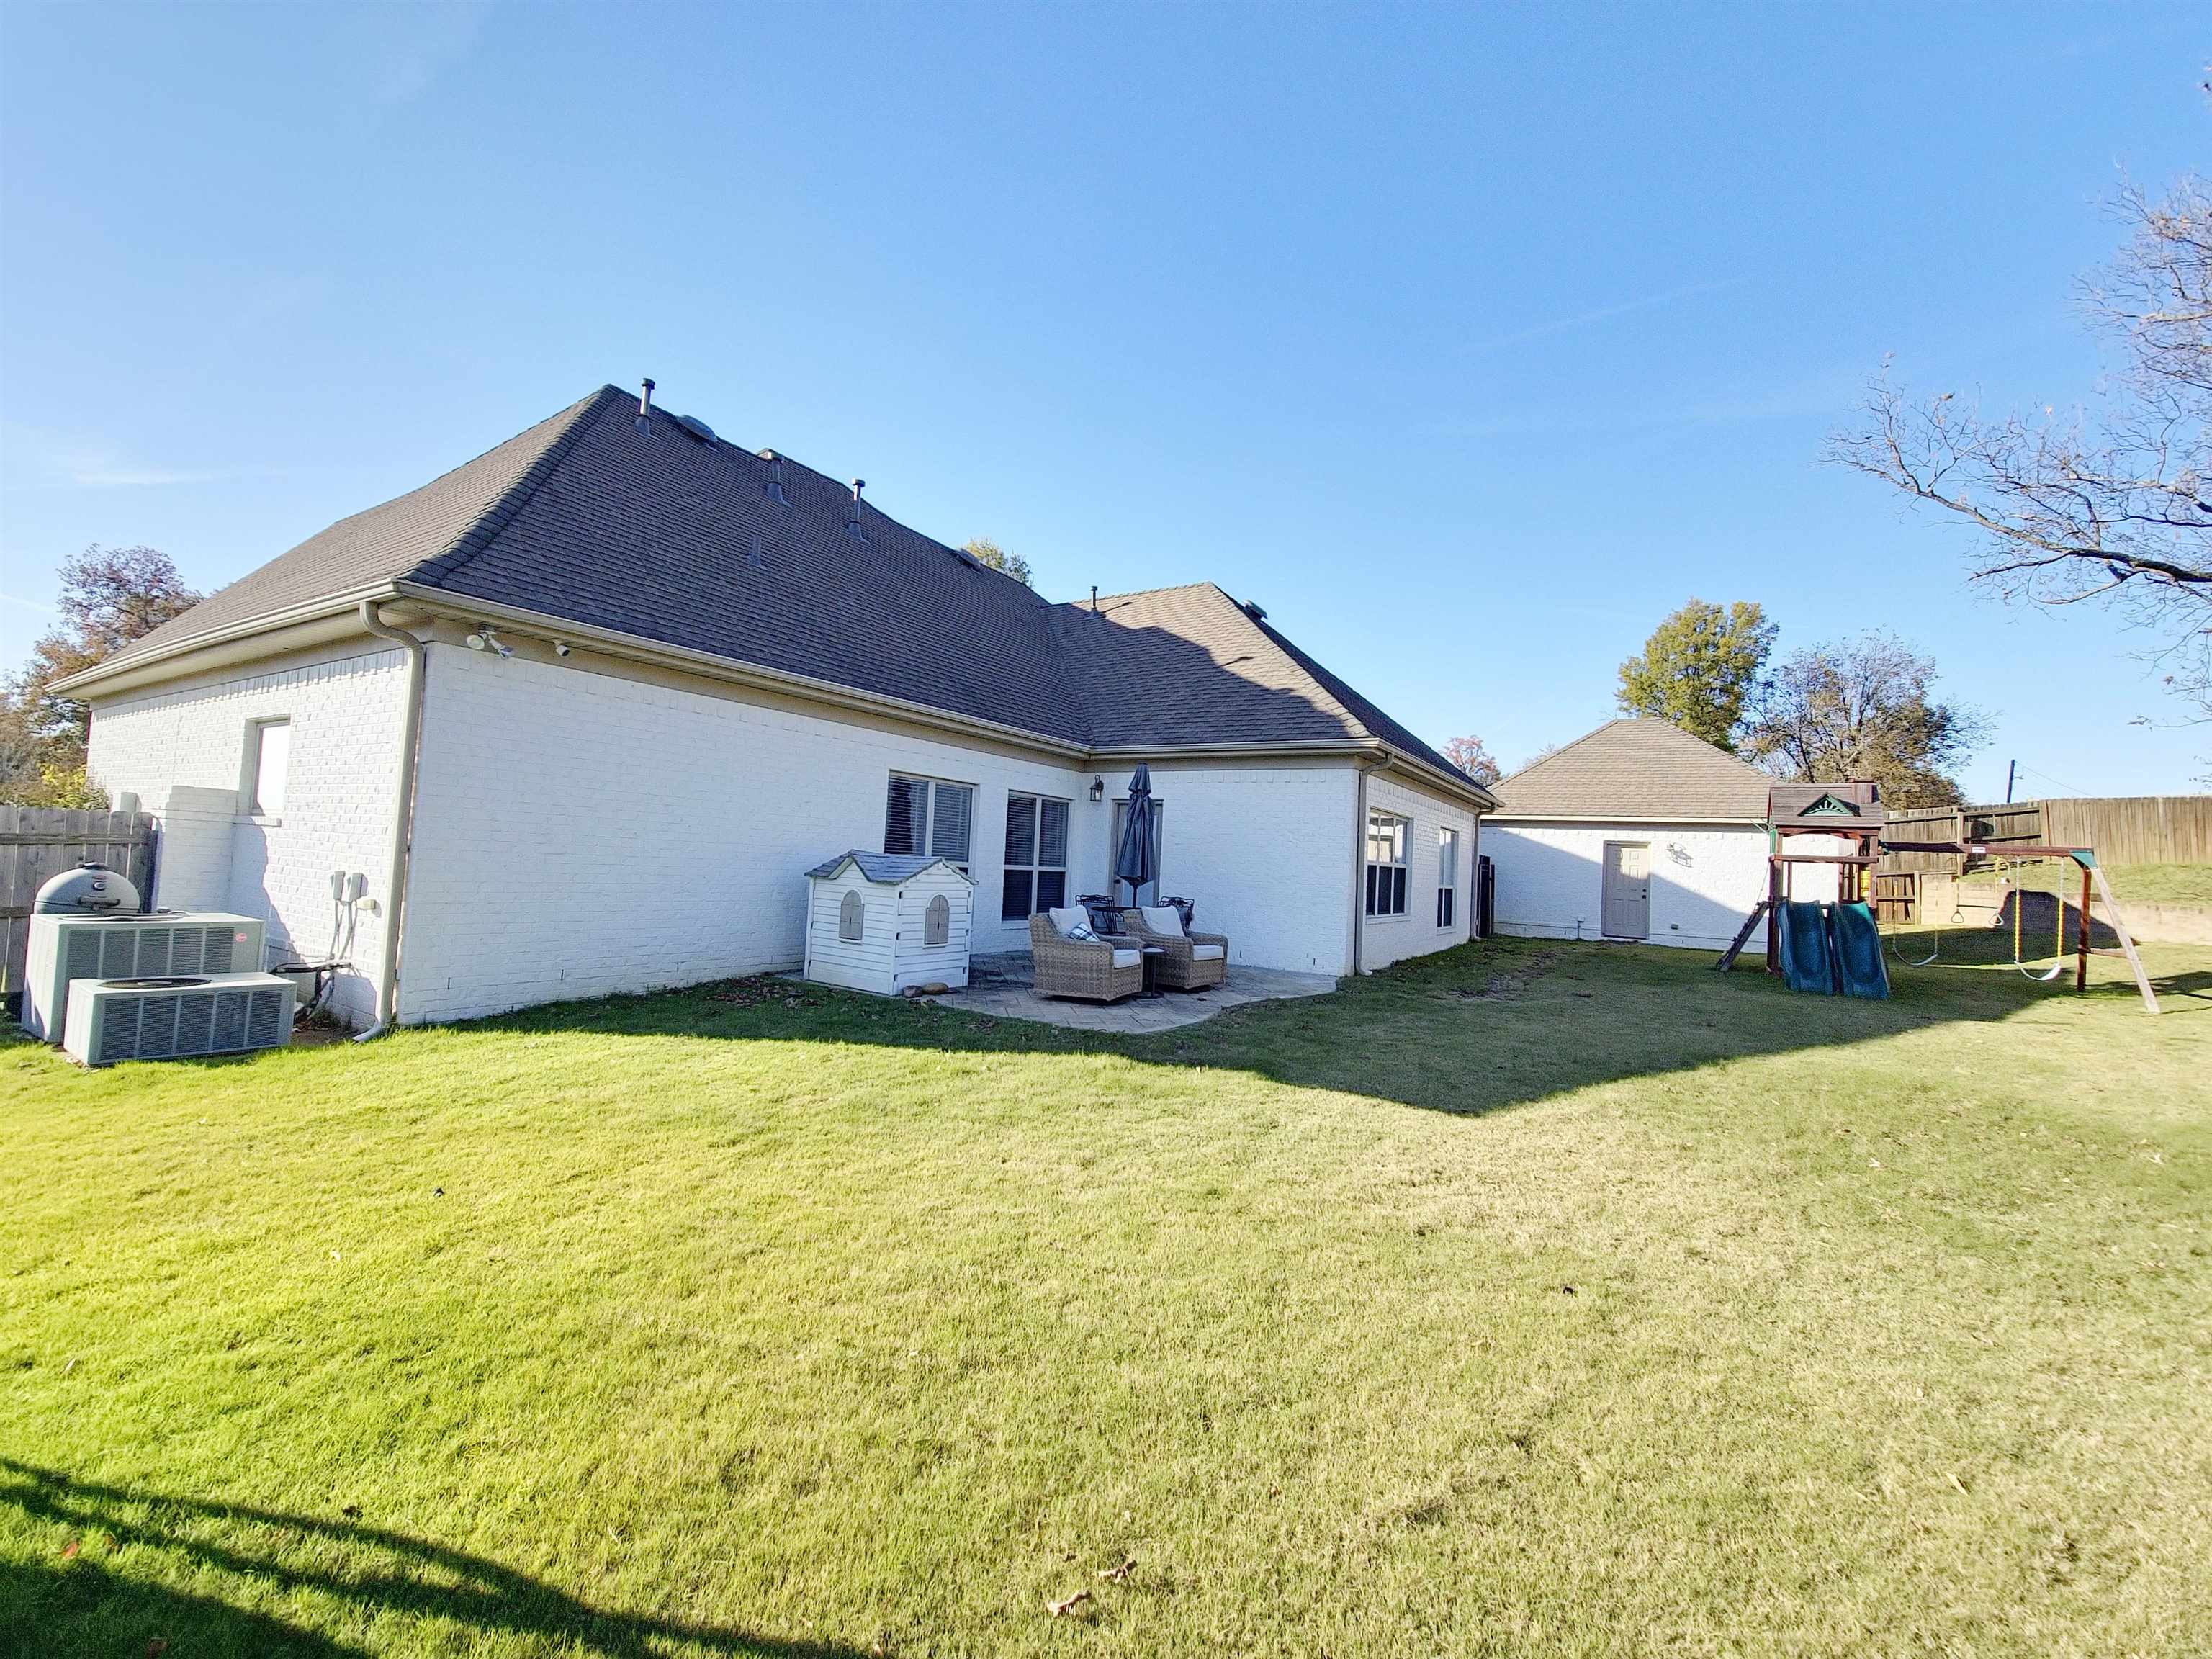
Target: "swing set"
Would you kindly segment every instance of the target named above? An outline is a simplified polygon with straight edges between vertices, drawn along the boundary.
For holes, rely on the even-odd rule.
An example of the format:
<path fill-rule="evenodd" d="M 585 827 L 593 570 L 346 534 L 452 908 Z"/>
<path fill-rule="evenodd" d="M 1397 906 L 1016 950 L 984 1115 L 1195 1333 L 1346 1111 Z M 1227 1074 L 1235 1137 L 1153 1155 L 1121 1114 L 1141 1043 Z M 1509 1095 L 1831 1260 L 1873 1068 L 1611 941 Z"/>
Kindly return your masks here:
<path fill-rule="evenodd" d="M 1767 920 L 1766 967 L 1801 989 L 1840 989 L 1854 995 L 1887 995 L 1887 975 L 1881 969 L 1882 949 L 1905 967 L 1928 967 L 1941 953 L 1941 931 L 1932 930 L 1930 948 L 1923 957 L 1905 955 L 1899 926 L 1879 938 L 1881 909 L 1902 906 L 1894 896 L 1875 901 L 1874 866 L 1890 854 L 1937 854 L 1993 863 L 2009 893 L 2013 939 L 2011 966 L 2033 982 L 2052 984 L 2064 976 L 2071 957 L 2075 991 L 2087 990 L 2091 955 L 2124 957 L 2148 1011 L 2159 1012 L 2158 1000 L 2094 848 L 2084 847 L 1887 839 L 1877 786 L 1864 782 L 1835 786 L 1776 785 L 1770 793 L 1769 887 L 1715 966 L 1724 971 L 1730 968 L 1763 919 Z M 2028 954 L 2024 866 L 2048 861 L 2073 864 L 2080 872 L 2075 937 L 2069 952 L 2067 939 L 2068 896 L 2063 872 L 2054 880 L 2051 895 L 2055 916 L 2052 955 L 2048 963 Z M 1832 904 L 1796 901 L 1794 875 L 1801 865 L 1833 868 L 1836 900 Z M 2100 899 L 2118 950 L 2092 947 L 2092 899 Z M 1806 853 L 1789 850 L 1796 838 L 1814 835 L 1836 838 L 1852 850 Z M 1869 964 L 1864 938 L 1870 926 L 1877 935 Z M 1832 964 L 1803 963 L 1821 955 L 1823 936 Z M 1954 909 L 1954 925 L 1965 919 Z"/>
<path fill-rule="evenodd" d="M 2095 955 L 2124 958 L 2148 1012 L 2160 1012 L 2156 996 L 2094 848 L 2085 847 L 1981 843 L 1961 841 L 1884 841 L 1881 843 L 1885 853 L 1931 853 L 1989 860 L 1997 867 L 2012 913 L 2012 966 L 2027 978 L 2039 983 L 2052 983 L 2064 976 L 2071 954 L 2075 991 L 2087 990 L 2089 957 Z M 2029 890 L 2019 875 L 2025 865 L 2048 860 L 2071 862 L 2080 872 L 2075 945 L 2069 953 L 2066 938 L 2068 897 L 2062 874 L 2054 881 L 2051 895 L 2055 915 L 2052 958 L 2046 967 L 2027 955 L 2026 910 Z M 2091 903 L 2100 898 L 2119 949 L 2097 949 L 2092 944 Z M 1917 965 L 1926 965 L 1936 958 L 1932 954 Z"/>

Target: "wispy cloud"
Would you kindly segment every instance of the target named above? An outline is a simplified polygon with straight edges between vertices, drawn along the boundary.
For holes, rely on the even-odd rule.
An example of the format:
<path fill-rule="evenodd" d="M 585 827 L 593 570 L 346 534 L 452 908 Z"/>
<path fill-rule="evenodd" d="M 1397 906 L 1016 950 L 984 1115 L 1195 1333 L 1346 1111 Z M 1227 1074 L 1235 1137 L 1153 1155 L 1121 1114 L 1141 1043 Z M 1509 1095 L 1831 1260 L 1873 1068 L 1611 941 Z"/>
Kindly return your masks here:
<path fill-rule="evenodd" d="M 263 475 L 260 469 L 193 467 L 142 459 L 99 439 L 12 424 L 4 434 L 5 477 L 9 489 L 71 491 L 125 490 L 207 484 Z"/>
<path fill-rule="evenodd" d="M 1769 388 L 1747 388 L 1684 397 L 1680 402 L 1632 407 L 1531 409 L 1486 417 L 1437 420 L 1419 428 L 1425 436 L 1447 439 L 1475 440 L 1528 437 L 1568 438 L 1602 434 L 1613 436 L 1698 428 L 1718 428 L 1833 416 L 1848 406 L 1858 383 L 1849 370 L 1835 370 Z"/>
<path fill-rule="evenodd" d="M 1743 287 L 1752 280 L 1748 276 L 1684 286 L 1536 324 L 1471 343 L 1466 349 L 1480 352 L 1591 327 L 1617 318 L 1663 307 L 1683 300 Z"/>
<path fill-rule="evenodd" d="M 12 593 L 0 592 L 0 604 L 37 611 L 50 615 L 58 614 L 54 606 L 43 602 Z"/>
<path fill-rule="evenodd" d="M 447 71 L 471 55 L 484 24 L 488 7 L 448 3 L 413 8 L 381 15 L 380 23 L 404 17 L 401 31 L 394 36 L 390 56 L 368 65 L 370 97 L 380 105 L 398 105 L 414 102 Z"/>
<path fill-rule="evenodd" d="M 64 477 L 65 487 L 87 489 L 138 489 L 219 482 L 240 476 L 234 471 L 131 466 L 90 460 L 68 468 Z"/>

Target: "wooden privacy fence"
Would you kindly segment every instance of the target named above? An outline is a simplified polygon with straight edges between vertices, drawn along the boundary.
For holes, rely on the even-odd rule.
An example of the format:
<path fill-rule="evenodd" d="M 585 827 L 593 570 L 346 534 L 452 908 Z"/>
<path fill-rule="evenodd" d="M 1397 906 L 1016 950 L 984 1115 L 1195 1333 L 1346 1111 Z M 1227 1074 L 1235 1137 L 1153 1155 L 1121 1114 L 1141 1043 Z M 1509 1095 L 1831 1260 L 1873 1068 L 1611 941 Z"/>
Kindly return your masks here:
<path fill-rule="evenodd" d="M 152 891 L 155 837 L 153 817 L 147 813 L 27 807 L 0 804 L 0 999 L 13 1000 L 22 989 L 28 942 L 28 919 L 38 889 L 54 874 L 87 860 L 103 863 L 125 874 L 145 899 Z"/>
<path fill-rule="evenodd" d="M 2037 802 L 2044 812 L 2044 829 L 2053 844 L 2093 846 L 2101 863 L 2111 865 L 2154 863 L 2212 864 L 2212 794 L 2185 796 L 2113 798 L 2053 798 Z"/>
<path fill-rule="evenodd" d="M 2151 863 L 2212 863 L 2212 795 L 2108 798 L 2052 798 L 2004 805 L 1908 810 L 1890 814 L 1885 836 L 1893 840 L 1964 840 L 2000 848 L 2008 843 L 2092 847 L 2105 866 Z M 1883 869 L 1962 872 L 1982 862 L 1948 854 L 1894 854 L 1885 859 Z"/>

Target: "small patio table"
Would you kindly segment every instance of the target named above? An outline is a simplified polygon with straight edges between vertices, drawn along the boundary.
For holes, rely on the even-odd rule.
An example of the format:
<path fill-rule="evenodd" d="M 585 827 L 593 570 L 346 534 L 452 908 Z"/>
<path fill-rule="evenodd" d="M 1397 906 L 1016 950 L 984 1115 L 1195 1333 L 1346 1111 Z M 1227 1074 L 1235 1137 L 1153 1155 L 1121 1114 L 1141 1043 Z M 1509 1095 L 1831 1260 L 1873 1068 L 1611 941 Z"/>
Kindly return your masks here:
<path fill-rule="evenodd" d="M 1165 947 L 1148 945 L 1141 948 L 1144 983 L 1141 995 L 1147 998 L 1159 998 L 1164 995 L 1157 986 L 1158 970 L 1160 960 L 1167 954 Z"/>

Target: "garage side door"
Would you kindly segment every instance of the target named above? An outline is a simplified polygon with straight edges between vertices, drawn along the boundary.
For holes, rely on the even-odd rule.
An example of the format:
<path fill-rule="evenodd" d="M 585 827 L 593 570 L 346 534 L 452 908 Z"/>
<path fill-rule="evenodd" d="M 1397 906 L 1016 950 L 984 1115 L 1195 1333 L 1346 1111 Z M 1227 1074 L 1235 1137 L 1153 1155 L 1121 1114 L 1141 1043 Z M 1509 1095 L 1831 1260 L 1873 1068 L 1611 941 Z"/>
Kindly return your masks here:
<path fill-rule="evenodd" d="M 1609 938 L 1642 939 L 1650 936 L 1650 848 L 1647 842 L 1607 842 L 1604 844 L 1602 909 L 1602 931 Z"/>

